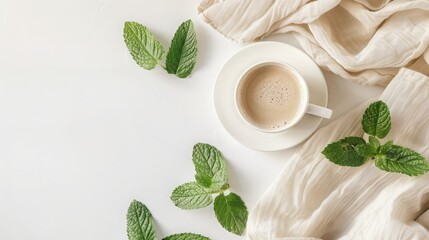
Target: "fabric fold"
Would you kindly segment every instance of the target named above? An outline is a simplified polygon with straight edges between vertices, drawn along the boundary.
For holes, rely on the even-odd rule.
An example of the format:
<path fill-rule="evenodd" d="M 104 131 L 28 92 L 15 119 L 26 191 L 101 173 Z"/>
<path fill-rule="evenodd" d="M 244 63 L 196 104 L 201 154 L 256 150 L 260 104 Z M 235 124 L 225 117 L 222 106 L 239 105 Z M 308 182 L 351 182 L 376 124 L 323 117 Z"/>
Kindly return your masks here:
<path fill-rule="evenodd" d="M 361 124 L 361 118 L 364 110 L 374 99 L 354 109 L 316 132 L 288 161 L 282 173 L 263 195 L 249 216 L 247 235 L 249 240 L 299 239 L 308 238 L 329 240 L 333 239 L 348 240 L 365 239 L 408 240 L 429 239 L 429 213 L 425 212 L 429 209 L 429 173 L 419 177 L 411 177 L 401 174 L 385 172 L 375 167 L 371 159 L 365 165 L 357 168 L 338 166 L 325 159 L 321 152 L 327 144 L 348 136 L 364 136 Z M 429 104 L 429 78 L 417 72 L 402 68 L 379 98 L 387 103 L 391 112 L 392 128 L 385 140 L 393 140 L 395 144 L 406 146 L 418 151 L 425 157 L 429 157 Z"/>
<path fill-rule="evenodd" d="M 285 0 L 202 0 L 198 10 L 204 20 L 225 36 L 241 43 L 246 43 L 255 41 L 276 33 L 292 32 L 303 48 L 319 65 L 346 79 L 362 84 L 380 85 L 385 86 L 397 73 L 401 67 L 406 67 L 425 73 L 429 72 L 428 58 L 429 34 L 429 0 L 397 0 L 393 1 L 385 0 L 320 0 L 316 1 L 302 0 L 293 1 Z"/>

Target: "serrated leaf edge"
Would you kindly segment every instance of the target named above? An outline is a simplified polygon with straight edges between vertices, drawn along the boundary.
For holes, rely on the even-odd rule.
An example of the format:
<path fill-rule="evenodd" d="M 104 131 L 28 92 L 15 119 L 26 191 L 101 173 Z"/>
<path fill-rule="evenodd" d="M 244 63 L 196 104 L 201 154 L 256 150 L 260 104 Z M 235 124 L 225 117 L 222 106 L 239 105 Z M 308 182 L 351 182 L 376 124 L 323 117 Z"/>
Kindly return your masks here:
<path fill-rule="evenodd" d="M 321 152 L 325 157 L 327 159 L 334 164 L 338 165 L 338 166 L 357 167 L 364 165 L 366 163 L 367 159 L 366 159 L 359 154 L 357 152 L 355 149 L 356 146 L 366 143 L 364 139 L 361 137 L 354 136 L 350 136 L 338 140 L 327 145 Z M 353 151 L 359 156 L 363 158 L 363 160 L 361 164 L 359 165 L 353 165 L 349 163 L 351 162 L 347 162 L 347 164 L 341 164 L 340 162 L 336 162 L 335 159 L 331 158 L 328 151 L 331 147 L 342 143 L 340 142 L 345 142 L 350 145 L 351 145 L 348 141 L 352 139 L 355 140 L 360 139 L 358 140 L 362 140 L 362 143 L 357 145 L 353 147 Z M 345 163 L 345 161 L 342 162 Z"/>
<path fill-rule="evenodd" d="M 155 229 L 152 215 L 150 211 L 146 205 L 134 199 L 131 203 L 128 209 L 127 214 L 127 235 L 129 239 L 129 240 L 133 240 L 130 237 L 130 228 L 131 226 L 129 225 L 131 220 L 129 214 L 133 214 L 133 218 L 137 220 L 137 223 L 139 227 L 138 229 L 140 233 L 141 237 L 147 234 L 147 232 L 144 232 L 142 228 L 141 227 L 148 224 L 149 225 L 153 228 L 153 238 L 151 239 L 144 239 L 147 240 L 155 240 L 156 238 L 156 231 Z M 142 209 L 143 214 L 147 216 L 144 220 L 144 222 L 140 222 L 140 218 L 137 214 L 137 207 L 141 207 Z M 148 231 L 152 231 L 149 229 L 145 230 Z M 145 225 L 145 221 L 147 222 Z"/>
<path fill-rule="evenodd" d="M 203 208 L 208 206 L 213 203 L 213 201 L 212 192 L 207 188 L 203 186 L 197 182 L 188 182 L 175 187 L 171 194 L 170 199 L 176 207 L 177 207 L 184 210 L 190 210 Z M 180 189 L 182 187 L 190 184 L 195 184 L 195 186 L 197 186 L 205 190 L 207 194 L 206 196 L 209 196 L 210 194 L 210 202 L 208 202 L 197 207 L 192 206 L 190 207 L 184 207 L 178 206 L 181 204 L 174 201 L 174 193 Z M 189 197 L 193 197 L 191 196 L 186 196 Z M 201 196 L 203 196 L 202 194 Z M 201 201 L 200 202 L 201 204 Z"/>
<path fill-rule="evenodd" d="M 194 145 L 192 153 L 192 160 L 196 174 L 195 175 L 195 180 L 199 183 L 204 187 L 212 190 L 213 191 L 217 191 L 221 190 L 222 186 L 228 183 L 227 166 L 226 161 L 221 152 L 215 147 L 209 144 L 205 143 L 198 143 Z M 223 167 L 222 172 L 218 171 L 213 171 L 214 165 L 210 165 L 207 159 L 211 159 L 209 158 L 213 155 L 211 154 L 215 154 L 214 158 L 216 159 L 219 158 L 219 164 Z M 198 174 L 197 162 L 204 162 L 204 168 L 209 170 L 212 176 L 202 175 Z M 207 158 L 200 161 L 202 159 L 197 159 L 197 154 L 204 156 L 204 152 L 205 148 L 209 148 L 209 154 L 210 154 Z M 213 182 L 214 177 L 219 175 L 223 176 L 225 177 L 224 181 L 220 182 Z M 210 179 L 210 185 L 206 185 L 201 179 Z M 214 183 L 218 185 L 213 186 Z"/>
<path fill-rule="evenodd" d="M 166 63 L 166 69 L 168 73 L 173 74 L 180 78 L 185 78 L 189 76 L 194 68 L 196 63 L 196 58 L 198 50 L 197 45 L 197 40 L 195 31 L 193 23 L 191 19 L 188 19 L 180 25 L 176 31 L 170 44 L 169 50 L 167 54 Z M 168 59 L 173 59 L 172 55 L 174 51 L 173 47 L 175 47 L 173 43 L 179 39 L 182 28 L 186 32 L 184 42 L 182 46 L 180 46 L 180 51 L 179 60 L 176 66 L 171 66 L 172 62 L 176 62 Z M 192 49 L 184 58 L 182 55 L 183 49 Z M 183 63 L 184 59 L 189 57 L 188 64 L 184 66 Z M 195 46 L 188 46 L 195 43 Z"/>
<path fill-rule="evenodd" d="M 404 149 L 405 151 L 409 151 L 416 157 L 423 161 L 420 165 L 424 166 L 425 167 L 420 167 L 413 172 L 411 172 L 407 169 L 404 168 L 400 165 L 406 165 L 405 163 L 398 162 L 392 159 L 391 159 L 386 155 L 380 155 L 376 156 L 375 165 L 378 168 L 382 170 L 387 172 L 404 174 L 410 176 L 420 176 L 429 171 L 429 164 L 425 158 L 419 153 L 415 151 L 412 149 L 398 145 L 393 145 L 390 147 L 395 147 Z M 384 165 L 388 166 L 387 161 L 389 161 L 393 163 L 397 163 L 400 170 L 390 168 L 386 168 L 382 165 L 379 164 L 383 161 L 386 161 Z M 408 166 L 412 166 L 414 167 L 418 164 L 408 164 L 407 165 Z"/>
<path fill-rule="evenodd" d="M 225 193 L 220 193 L 216 198 L 214 202 L 214 208 L 216 217 L 221 226 L 228 231 L 240 236 L 243 234 L 247 226 L 248 215 L 248 211 L 247 207 L 242 199 L 238 194 L 231 192 L 227 195 L 223 194 Z M 236 195 L 243 205 L 245 209 L 245 216 L 246 220 L 245 222 L 245 226 L 243 229 L 239 229 L 237 230 L 240 232 L 234 231 L 238 229 L 230 229 L 232 227 L 228 226 L 224 226 L 222 222 L 221 222 L 219 218 L 220 218 L 218 211 L 216 211 L 217 207 L 216 208 L 217 203 L 216 199 L 218 199 L 222 197 L 225 198 L 225 201 L 228 202 L 227 200 L 227 196 L 231 194 Z M 237 228 L 238 224 L 237 223 L 238 221 L 236 220 L 234 215 L 233 212 L 229 211 L 230 215 L 233 216 L 234 216 L 236 228 Z M 230 210 L 230 208 L 227 209 Z"/>
<path fill-rule="evenodd" d="M 184 236 L 189 235 L 195 237 L 203 238 L 204 239 L 209 240 L 211 239 L 207 237 L 200 234 L 193 233 L 187 232 L 183 232 L 185 233 L 178 233 L 167 236 L 162 239 L 163 240 L 169 240 L 171 238 Z"/>
<path fill-rule="evenodd" d="M 155 37 L 151 31 L 145 26 L 137 22 L 131 21 L 126 21 L 124 25 L 123 36 L 127 47 L 130 54 L 136 63 L 141 67 L 147 70 L 149 70 L 154 69 L 159 62 L 163 57 L 165 53 L 165 51 L 162 45 Z M 155 45 L 160 48 L 159 49 L 161 53 L 159 57 L 154 56 L 150 53 L 146 47 L 143 47 L 144 53 L 145 51 L 148 56 L 150 56 L 155 63 L 149 67 L 145 66 L 145 64 L 143 64 L 139 63 L 141 59 L 136 59 L 131 50 L 129 45 L 128 44 L 128 40 L 126 36 L 126 29 L 128 28 L 133 35 L 138 39 L 138 34 L 132 29 L 131 25 L 135 25 L 139 27 L 142 27 L 144 31 L 145 38 L 150 38 L 154 41 L 154 45 Z"/>
<path fill-rule="evenodd" d="M 363 128 L 366 133 L 372 136 L 375 136 L 381 139 L 383 139 L 390 132 L 391 128 L 391 119 L 390 112 L 389 108 L 386 103 L 380 100 L 375 102 L 371 103 L 365 111 L 363 115 L 361 123 Z M 371 130 L 367 127 L 371 125 L 366 125 L 365 123 L 369 118 L 370 120 L 369 115 L 373 115 L 372 111 L 376 111 L 377 118 L 376 121 L 375 126 L 372 126 L 374 132 L 370 131 Z M 383 122 L 387 122 L 387 126 L 385 130 L 387 132 L 381 132 L 383 133 L 378 132 L 378 127 L 379 123 L 385 123 Z M 387 111 L 380 116 L 380 109 L 383 108 Z M 380 118 L 385 119 L 381 122 L 378 122 Z"/>

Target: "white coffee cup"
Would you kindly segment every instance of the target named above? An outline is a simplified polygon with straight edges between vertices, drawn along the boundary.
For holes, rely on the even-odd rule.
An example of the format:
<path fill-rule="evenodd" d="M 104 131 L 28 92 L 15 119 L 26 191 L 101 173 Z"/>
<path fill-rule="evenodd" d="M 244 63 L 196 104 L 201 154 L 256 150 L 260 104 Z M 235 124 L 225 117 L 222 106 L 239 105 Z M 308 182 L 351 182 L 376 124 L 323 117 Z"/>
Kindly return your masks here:
<path fill-rule="evenodd" d="M 236 85 L 235 90 L 235 98 L 236 108 L 242 118 L 246 123 L 260 131 L 273 133 L 283 131 L 294 126 L 303 118 L 306 113 L 329 119 L 333 111 L 327 108 L 309 103 L 309 92 L 307 84 L 305 80 L 299 72 L 288 64 L 277 61 L 265 61 L 254 64 L 244 71 Z"/>

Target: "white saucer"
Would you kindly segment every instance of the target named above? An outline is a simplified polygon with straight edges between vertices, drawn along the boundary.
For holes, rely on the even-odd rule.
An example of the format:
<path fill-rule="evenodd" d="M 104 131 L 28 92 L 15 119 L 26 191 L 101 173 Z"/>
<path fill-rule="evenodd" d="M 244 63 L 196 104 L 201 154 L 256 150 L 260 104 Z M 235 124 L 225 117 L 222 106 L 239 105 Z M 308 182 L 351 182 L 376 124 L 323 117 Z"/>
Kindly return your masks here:
<path fill-rule="evenodd" d="M 306 114 L 298 124 L 291 128 L 285 131 L 277 133 L 264 133 L 253 128 L 244 122 L 237 111 L 235 105 L 234 95 L 235 87 L 240 76 L 247 68 L 256 63 L 262 61 L 278 60 L 288 64 L 295 68 L 304 78 L 307 82 L 310 94 L 310 103 L 326 107 L 328 100 L 328 95 L 326 83 L 323 74 L 317 65 L 310 57 L 300 50 L 292 46 L 278 42 L 259 42 L 245 47 L 240 50 L 229 59 L 224 65 L 218 74 L 214 89 L 214 104 L 219 119 L 227 131 L 238 141 L 252 149 L 264 151 L 273 151 L 280 150 L 292 147 L 300 143 L 309 137 L 318 127 L 323 119 L 307 114 Z"/>

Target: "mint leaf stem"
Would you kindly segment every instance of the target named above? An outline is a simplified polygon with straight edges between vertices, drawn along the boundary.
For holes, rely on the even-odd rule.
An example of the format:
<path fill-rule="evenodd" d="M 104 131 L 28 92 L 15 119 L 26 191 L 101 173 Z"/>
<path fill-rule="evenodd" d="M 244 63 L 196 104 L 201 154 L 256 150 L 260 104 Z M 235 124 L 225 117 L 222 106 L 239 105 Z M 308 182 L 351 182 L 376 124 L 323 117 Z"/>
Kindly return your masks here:
<path fill-rule="evenodd" d="M 216 190 L 212 190 L 211 193 L 214 194 L 218 194 L 223 193 L 230 188 L 230 185 L 227 183 L 220 188 L 222 189 Z"/>

